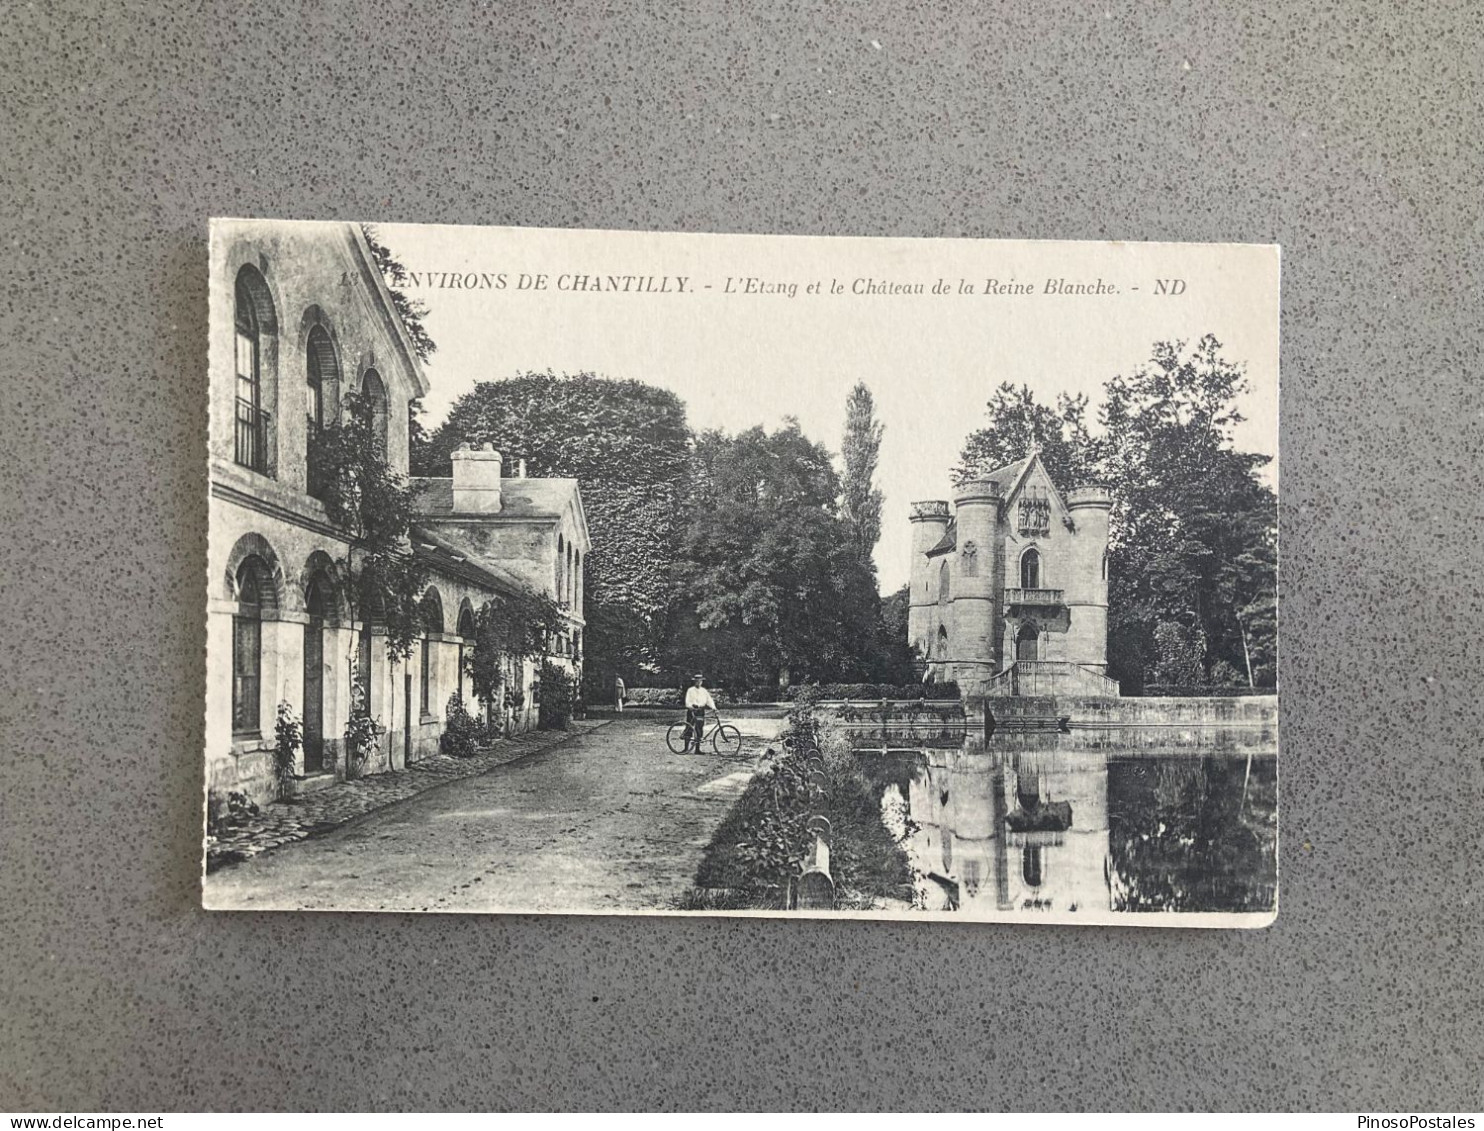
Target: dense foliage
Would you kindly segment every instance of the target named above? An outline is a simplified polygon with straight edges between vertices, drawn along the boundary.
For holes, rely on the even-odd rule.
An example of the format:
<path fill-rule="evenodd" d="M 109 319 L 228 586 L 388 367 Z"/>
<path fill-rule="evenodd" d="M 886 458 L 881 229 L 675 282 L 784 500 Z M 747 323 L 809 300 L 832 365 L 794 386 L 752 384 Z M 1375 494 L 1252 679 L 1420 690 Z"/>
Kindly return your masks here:
<path fill-rule="evenodd" d="M 432 434 L 422 473 L 449 476 L 449 453 L 462 442 L 490 443 L 505 455 L 507 471 L 524 458 L 529 475 L 578 478 L 593 548 L 584 565 L 586 670 L 593 680 L 611 686 L 614 673 L 631 677 L 658 657 L 660 633 L 673 601 L 673 582 L 669 567 L 686 509 L 690 434 L 683 403 L 672 393 L 632 380 L 611 380 L 587 373 L 560 377 L 548 372 L 480 383 L 456 401 L 444 423 Z"/>
<path fill-rule="evenodd" d="M 547 661 L 541 667 L 540 682 L 539 724 L 541 729 L 566 729 L 573 717 L 576 701 L 576 684 L 571 673 L 563 666 Z"/>
<path fill-rule="evenodd" d="M 839 513 L 840 483 L 827 450 L 804 436 L 795 420 L 773 433 L 758 426 L 733 436 L 713 430 L 696 438 L 689 519 L 683 530 L 674 569 L 678 600 L 667 641 L 670 666 L 691 665 L 730 685 L 789 684 L 790 678 L 833 679 L 870 678 L 879 620 L 874 571 L 858 554 L 848 524 Z"/>
<path fill-rule="evenodd" d="M 1137 692 L 1147 683 L 1272 686 L 1276 677 L 1276 497 L 1258 476 L 1268 457 L 1236 451 L 1231 429 L 1243 419 L 1235 405 L 1247 386 L 1243 369 L 1223 358 L 1221 344 L 1209 334 L 1189 349 L 1184 341 L 1155 343 L 1150 362 L 1106 382 L 1100 434 L 1093 436 L 1086 422 L 1087 398 L 1060 397 L 1054 408 L 1037 403 L 1029 388 L 1001 385 L 988 405 L 988 424 L 968 437 L 957 473 L 964 479 L 1021 457 L 1036 443 L 1053 478 L 1064 487 L 1101 482 L 1113 491 L 1109 571 L 1109 673 L 1123 682 L 1125 692 Z"/>

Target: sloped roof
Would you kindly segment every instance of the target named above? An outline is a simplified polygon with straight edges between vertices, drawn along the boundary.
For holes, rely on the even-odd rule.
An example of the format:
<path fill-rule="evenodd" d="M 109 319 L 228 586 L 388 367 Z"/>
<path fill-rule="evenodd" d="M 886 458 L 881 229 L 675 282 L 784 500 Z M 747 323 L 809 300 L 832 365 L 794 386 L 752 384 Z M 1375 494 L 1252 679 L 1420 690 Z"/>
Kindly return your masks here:
<path fill-rule="evenodd" d="M 951 519 L 947 525 L 943 535 L 938 542 L 926 552 L 926 556 L 932 557 L 956 549 L 956 519 Z"/>
<path fill-rule="evenodd" d="M 1035 452 L 1018 460 L 991 471 L 982 478 L 994 481 L 1000 486 L 1002 499 L 1007 500 L 1028 472 L 1033 461 L 1038 458 Z"/>
<path fill-rule="evenodd" d="M 433 569 L 465 579 L 482 586 L 507 593 L 530 592 L 530 587 L 515 574 L 497 563 L 485 559 L 473 549 L 447 533 L 436 533 L 413 522 L 408 529 L 414 555 Z"/>

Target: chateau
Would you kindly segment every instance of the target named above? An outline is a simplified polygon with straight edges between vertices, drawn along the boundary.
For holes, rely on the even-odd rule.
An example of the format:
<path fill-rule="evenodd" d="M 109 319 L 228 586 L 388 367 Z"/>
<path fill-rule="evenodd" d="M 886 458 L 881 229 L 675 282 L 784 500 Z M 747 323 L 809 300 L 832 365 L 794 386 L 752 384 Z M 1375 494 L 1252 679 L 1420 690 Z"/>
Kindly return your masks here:
<path fill-rule="evenodd" d="M 575 479 L 532 479 L 506 476 L 500 452 L 464 448 L 454 453 L 451 479 L 419 479 L 406 552 L 424 567 L 430 582 L 421 597 L 422 632 L 409 658 L 393 662 L 377 609 L 358 609 L 348 579 L 350 539 L 332 523 L 310 473 L 309 452 L 318 430 L 339 417 L 342 394 L 353 390 L 370 402 L 380 451 L 391 469 L 407 476 L 410 402 L 430 391 L 427 377 L 359 225 L 230 221 L 213 224 L 211 265 L 209 570 L 206 713 L 207 786 L 212 795 L 240 792 L 257 802 L 273 798 L 277 788 L 274 762 L 276 710 L 285 701 L 303 722 L 303 741 L 290 790 L 303 794 L 347 776 L 343 737 L 356 691 L 379 726 L 379 740 L 359 774 L 397 770 L 438 751 L 448 697 L 457 692 L 476 711 L 462 659 L 474 643 L 476 613 L 498 593 L 541 592 L 562 605 L 566 626 L 551 642 L 551 660 L 580 676 L 583 620 L 582 566 L 591 545 Z M 502 722 L 508 731 L 526 730 L 537 720 L 538 664 L 510 658 Z"/>
<path fill-rule="evenodd" d="M 908 634 L 926 668 L 926 679 L 958 682 L 965 696 L 994 695 L 1118 694 L 1118 683 L 1107 678 L 1107 550 L 1111 497 L 1103 487 L 1081 487 L 1062 494 L 1034 448 L 1029 456 L 959 485 L 953 501 L 931 500 L 912 504 L 913 543 Z"/>

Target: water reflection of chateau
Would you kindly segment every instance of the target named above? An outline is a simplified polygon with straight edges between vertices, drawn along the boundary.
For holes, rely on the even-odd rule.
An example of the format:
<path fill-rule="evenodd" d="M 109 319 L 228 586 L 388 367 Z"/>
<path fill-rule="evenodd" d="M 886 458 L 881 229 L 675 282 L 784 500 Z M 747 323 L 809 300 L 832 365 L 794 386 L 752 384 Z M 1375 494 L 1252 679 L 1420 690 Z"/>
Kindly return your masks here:
<path fill-rule="evenodd" d="M 991 752 L 972 736 L 963 748 L 929 750 L 909 789 L 908 804 L 915 826 L 910 855 L 930 873 L 926 891 L 928 909 L 958 908 L 972 912 L 1109 910 L 1108 857 L 1108 769 L 1105 759 L 1070 758 L 1057 750 L 1013 749 L 1016 744 L 998 740 Z"/>

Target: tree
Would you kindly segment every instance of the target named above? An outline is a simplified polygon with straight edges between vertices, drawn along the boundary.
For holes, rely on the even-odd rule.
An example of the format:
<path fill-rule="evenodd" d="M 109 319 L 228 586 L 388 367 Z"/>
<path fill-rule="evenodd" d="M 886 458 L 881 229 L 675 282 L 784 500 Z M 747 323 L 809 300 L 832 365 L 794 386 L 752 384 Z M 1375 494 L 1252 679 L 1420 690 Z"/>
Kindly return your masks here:
<path fill-rule="evenodd" d="M 427 332 L 423 320 L 429 312 L 426 304 L 409 296 L 403 288 L 407 281 L 407 273 L 404 266 L 387 247 L 380 242 L 378 230 L 372 225 L 363 224 L 361 228 L 397 313 L 420 360 L 426 363 L 437 349 L 436 343 Z"/>
<path fill-rule="evenodd" d="M 585 675 L 610 685 L 615 671 L 632 680 L 639 664 L 652 665 L 659 657 L 659 636 L 670 612 L 674 586 L 670 565 L 676 551 L 690 465 L 690 435 L 683 402 L 671 392 L 631 380 L 614 380 L 587 373 L 570 376 L 534 372 L 510 379 L 480 383 L 454 403 L 445 422 L 433 434 L 426 463 L 428 474 L 450 475 L 449 453 L 461 442 L 490 443 L 505 454 L 507 469 L 523 458 L 531 475 L 578 478 L 594 550 L 584 564 L 587 621 Z"/>
<path fill-rule="evenodd" d="M 1248 673 L 1251 683 L 1272 659 L 1271 617 L 1265 612 L 1276 596 L 1276 497 L 1257 477 L 1268 457 L 1234 450 L 1232 428 L 1243 419 L 1235 404 L 1246 388 L 1244 369 L 1222 357 L 1222 344 L 1209 334 L 1190 349 L 1181 341 L 1155 343 L 1150 363 L 1108 381 L 1102 419 L 1105 429 L 1103 473 L 1114 489 L 1110 558 L 1110 607 L 1144 608 L 1152 621 L 1182 624 L 1190 629 L 1205 673 L 1223 662 Z"/>
<path fill-rule="evenodd" d="M 840 485 L 827 450 L 804 436 L 793 419 L 771 435 L 758 426 L 732 437 L 716 430 L 699 436 L 696 445 L 693 496 L 696 500 L 682 538 L 676 576 L 684 599 L 671 621 L 670 658 L 677 668 L 702 652 L 726 661 L 733 680 L 860 679 L 870 672 L 880 613 L 873 572 L 860 558 L 838 506 Z"/>
<path fill-rule="evenodd" d="M 847 400 L 845 431 L 841 451 L 844 466 L 841 512 L 850 529 L 853 545 L 863 561 L 870 562 L 881 532 L 883 493 L 873 483 L 885 426 L 875 419 L 873 398 L 868 387 L 861 381 L 855 385 Z"/>
<path fill-rule="evenodd" d="M 371 404 L 357 393 L 346 393 L 342 398 L 342 415 L 316 431 L 309 446 L 311 480 L 316 484 L 331 523 L 345 535 L 350 548 L 341 566 L 347 577 L 359 619 L 384 623 L 388 653 L 395 662 L 409 655 L 422 630 L 420 599 L 426 585 L 426 573 L 410 554 L 407 538 L 413 510 L 413 492 L 404 478 L 391 469 L 383 454 Z"/>
<path fill-rule="evenodd" d="M 1247 388 L 1243 368 L 1223 358 L 1221 342 L 1208 335 L 1189 349 L 1183 341 L 1155 342 L 1148 362 L 1106 381 L 1099 419 L 1103 432 L 1094 438 L 1086 425 L 1087 398 L 1060 396 L 1054 408 L 1038 403 L 1029 387 L 1001 384 L 988 404 L 988 424 L 968 437 L 955 475 L 963 481 L 1024 457 L 1035 444 L 1054 481 L 1064 488 L 1088 482 L 1106 483 L 1113 493 L 1109 557 L 1109 673 L 1135 694 L 1148 681 L 1176 673 L 1194 683 L 1236 669 L 1254 686 L 1270 685 L 1275 674 L 1276 497 L 1258 476 L 1268 457 L 1235 450 L 1232 429 L 1242 418 L 1236 404 Z"/>
<path fill-rule="evenodd" d="M 1027 455 L 1034 446 L 1039 446 L 1042 460 L 1054 482 L 1065 489 L 1097 480 L 1098 451 L 1085 422 L 1088 397 L 1059 394 L 1054 407 L 1039 403 L 1029 386 L 1002 382 L 987 403 L 987 423 L 967 438 L 953 477 L 959 483 L 979 477 Z"/>

